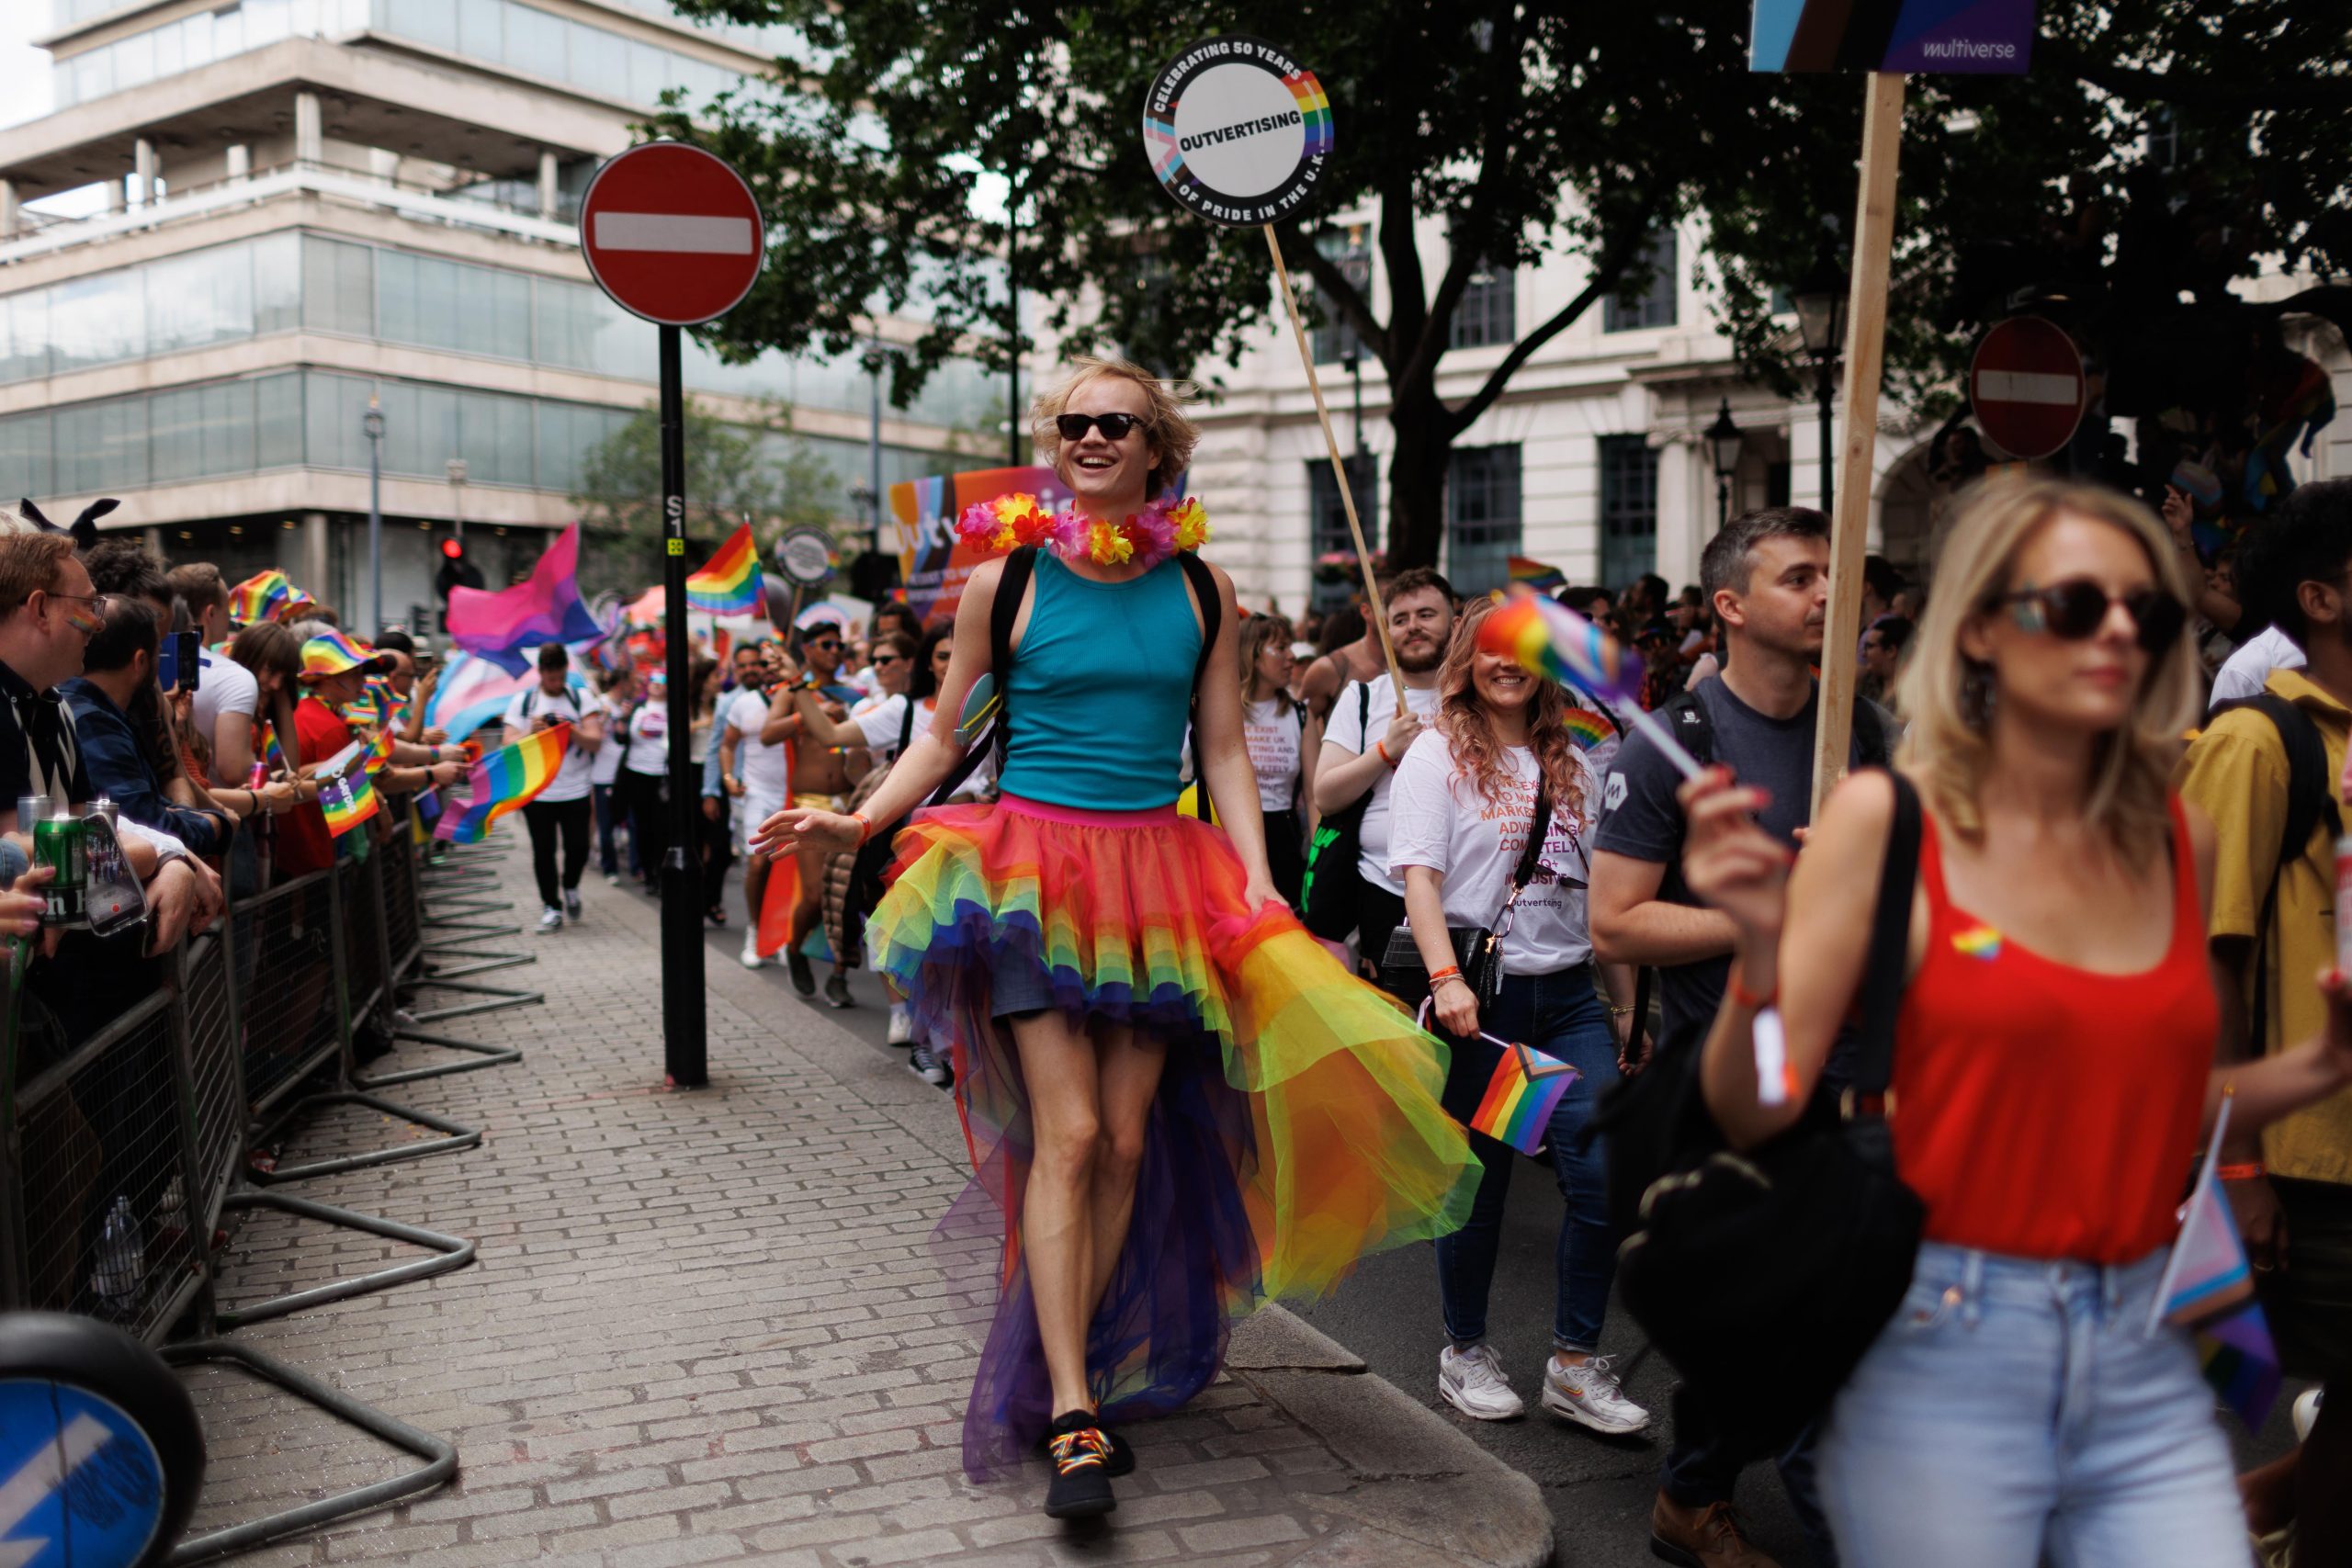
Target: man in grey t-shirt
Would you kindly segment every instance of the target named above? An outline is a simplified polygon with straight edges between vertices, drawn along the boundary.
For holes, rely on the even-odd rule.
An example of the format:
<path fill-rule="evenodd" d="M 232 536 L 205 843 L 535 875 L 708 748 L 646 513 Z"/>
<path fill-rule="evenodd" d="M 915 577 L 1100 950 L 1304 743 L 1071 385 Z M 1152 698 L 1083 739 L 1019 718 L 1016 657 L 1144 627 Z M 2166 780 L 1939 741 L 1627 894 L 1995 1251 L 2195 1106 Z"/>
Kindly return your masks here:
<path fill-rule="evenodd" d="M 1727 656 L 1723 673 L 1700 682 L 1689 705 L 1668 705 L 1678 731 L 1709 729 L 1705 754 L 1770 794 L 1761 824 L 1792 845 L 1809 818 L 1817 696 L 1812 667 L 1821 655 L 1827 603 L 1828 529 L 1826 517 L 1812 509 L 1774 508 L 1735 518 L 1705 548 L 1702 583 L 1724 629 Z M 1595 839 L 1588 910 L 1595 953 L 1603 962 L 1654 965 L 1661 973 L 1662 1052 L 1688 1051 L 1702 1042 L 1724 996 L 1735 932 L 1729 918 L 1699 903 L 1682 881 L 1679 863 L 1684 824 L 1677 795 L 1681 774 L 1636 730 L 1621 749 L 1603 788 L 1603 814 Z M 1654 1547 L 1670 1561 L 1703 1561 L 1730 1537 L 1745 1543 L 1732 1504 L 1734 1483 L 1747 1458 L 1719 1439 L 1687 1385 L 1675 1398 L 1675 1444 L 1665 1461 L 1652 1518 Z M 1813 1482 L 1810 1431 L 1778 1459 L 1785 1486 L 1817 1563 L 1832 1568 L 1838 1561 Z M 1881 713 L 1858 710 L 1849 763 L 1883 760 L 1890 728 Z"/>

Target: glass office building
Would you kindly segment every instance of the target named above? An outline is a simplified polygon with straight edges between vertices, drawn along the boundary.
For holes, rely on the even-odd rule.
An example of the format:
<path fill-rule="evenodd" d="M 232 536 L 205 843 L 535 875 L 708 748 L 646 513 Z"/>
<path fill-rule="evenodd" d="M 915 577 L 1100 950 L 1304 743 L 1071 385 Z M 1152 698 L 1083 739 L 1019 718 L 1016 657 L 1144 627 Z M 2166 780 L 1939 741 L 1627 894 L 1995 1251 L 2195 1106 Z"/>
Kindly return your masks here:
<path fill-rule="evenodd" d="M 629 125 L 672 88 L 696 104 L 799 51 L 788 28 L 685 23 L 664 0 L 250 0 L 194 13 L 174 1 L 53 0 L 51 113 L 0 131 L 0 491 L 71 511 L 96 494 L 122 499 L 108 525 L 141 530 L 168 556 L 214 559 L 234 573 L 278 563 L 318 597 L 365 615 L 368 446 L 360 423 L 371 401 L 381 410 L 387 618 L 428 613 L 436 543 L 462 520 L 471 553 L 494 582 L 529 565 L 548 532 L 571 521 L 584 457 L 654 400 L 656 330 L 614 307 L 589 280 L 574 232 L 579 195 L 599 160 L 630 144 Z M 782 463 L 795 446 L 820 460 L 819 502 L 847 527 L 868 516 L 865 487 L 972 466 L 952 449 L 1000 452 L 1007 387 L 970 361 L 950 361 L 907 409 L 880 409 L 864 356 L 770 354 L 731 366 L 688 339 L 684 380 L 699 406 L 753 433 L 763 457 Z"/>

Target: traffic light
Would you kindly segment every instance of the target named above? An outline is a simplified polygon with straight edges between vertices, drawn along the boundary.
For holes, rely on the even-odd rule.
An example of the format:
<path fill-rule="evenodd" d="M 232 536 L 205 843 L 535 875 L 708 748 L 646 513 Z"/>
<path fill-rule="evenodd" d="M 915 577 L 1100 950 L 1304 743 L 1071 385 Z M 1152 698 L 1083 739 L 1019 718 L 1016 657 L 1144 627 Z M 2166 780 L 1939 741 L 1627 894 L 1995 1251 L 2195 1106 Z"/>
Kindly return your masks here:
<path fill-rule="evenodd" d="M 459 586 L 480 590 L 486 585 L 480 569 L 468 559 L 464 540 L 455 537 L 442 540 L 439 547 L 443 558 L 435 579 L 435 589 L 441 602 L 439 613 L 439 629 L 446 633 L 448 626 L 447 615 L 451 591 Z"/>

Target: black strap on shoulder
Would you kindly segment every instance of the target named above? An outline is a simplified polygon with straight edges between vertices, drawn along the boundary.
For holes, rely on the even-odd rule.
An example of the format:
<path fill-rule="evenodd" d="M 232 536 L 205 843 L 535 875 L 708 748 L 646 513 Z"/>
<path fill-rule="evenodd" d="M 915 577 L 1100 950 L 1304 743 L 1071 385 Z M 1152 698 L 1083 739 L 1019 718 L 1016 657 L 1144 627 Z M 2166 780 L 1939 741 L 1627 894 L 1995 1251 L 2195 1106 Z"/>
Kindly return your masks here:
<path fill-rule="evenodd" d="M 1852 711 L 1852 732 L 1857 750 L 1859 766 L 1865 768 L 1891 768 L 1892 757 L 1884 714 L 1876 705 L 1866 699 L 1857 699 Z"/>
<path fill-rule="evenodd" d="M 1712 723 L 1706 708 L 1695 693 L 1687 691 L 1676 694 L 1657 709 L 1658 716 L 1702 768 L 1712 765 L 1715 760 L 1713 746 Z"/>
<path fill-rule="evenodd" d="M 1192 769 L 1199 818 L 1205 822 L 1216 822 L 1214 807 L 1204 775 L 1197 714 L 1197 698 L 1222 623 L 1222 603 L 1212 570 L 1194 552 L 1180 550 L 1176 556 L 1198 604 L 1202 625 L 1202 639 L 1193 674 L 1194 720 L 1192 729 Z"/>
<path fill-rule="evenodd" d="M 990 673 L 994 681 L 998 712 L 991 728 L 991 742 L 1001 761 L 1009 731 L 1009 679 L 1012 659 L 1012 637 L 1019 613 L 1035 567 L 1036 547 L 1022 547 L 1006 554 L 991 606 L 990 626 Z"/>
<path fill-rule="evenodd" d="M 894 757 L 903 755 L 910 743 L 917 702 L 910 691 L 906 694 L 898 745 Z"/>
<path fill-rule="evenodd" d="M 1921 806 L 1915 789 L 1902 773 L 1888 772 L 1894 792 L 1894 811 L 1880 880 L 1860 1000 L 1860 1034 L 1854 1066 L 1853 1088 L 1857 1116 L 1883 1116 L 1883 1092 L 1892 1077 L 1896 1024 L 1908 968 L 1909 936 L 1922 834 Z"/>
<path fill-rule="evenodd" d="M 2248 707 L 2261 712 L 2271 722 L 2282 741 L 2289 770 L 2287 806 L 2279 846 L 2257 919 L 2245 1049 L 2256 1055 L 2266 1048 L 2269 1019 L 2271 939 L 2279 886 L 2286 869 L 2307 852 L 2313 832 L 2324 823 L 2331 842 L 2343 835 L 2341 814 L 2331 789 L 2324 739 L 2312 716 L 2286 697 L 2266 691 L 2249 698 L 2216 706 L 2215 716 L 2233 707 Z"/>

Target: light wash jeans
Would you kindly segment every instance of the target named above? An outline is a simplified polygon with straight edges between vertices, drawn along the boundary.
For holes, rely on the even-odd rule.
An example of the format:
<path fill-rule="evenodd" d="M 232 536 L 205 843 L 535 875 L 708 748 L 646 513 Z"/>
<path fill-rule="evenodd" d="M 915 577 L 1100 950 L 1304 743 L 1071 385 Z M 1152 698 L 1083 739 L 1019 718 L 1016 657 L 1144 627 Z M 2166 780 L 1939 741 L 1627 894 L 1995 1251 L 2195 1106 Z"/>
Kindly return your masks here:
<path fill-rule="evenodd" d="M 1845 1568 L 2033 1568 L 2045 1558 L 2057 1568 L 2245 1568 L 2251 1559 L 2229 1452 L 2188 1338 L 2172 1328 L 2147 1331 L 2164 1253 L 2117 1267 L 2020 1258 L 1925 1243 L 1906 1297 L 1834 1402 L 1816 1455 L 1821 1495 Z"/>

